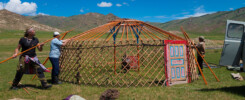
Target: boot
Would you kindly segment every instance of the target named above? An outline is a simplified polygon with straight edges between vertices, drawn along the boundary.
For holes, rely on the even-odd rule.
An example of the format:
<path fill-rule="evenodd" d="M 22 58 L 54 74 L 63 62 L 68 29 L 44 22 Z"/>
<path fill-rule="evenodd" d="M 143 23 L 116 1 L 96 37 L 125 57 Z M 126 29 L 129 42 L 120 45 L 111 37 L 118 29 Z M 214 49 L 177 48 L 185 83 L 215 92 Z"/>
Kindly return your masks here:
<path fill-rule="evenodd" d="M 59 81 L 58 76 L 53 76 L 52 79 L 52 84 L 61 84 L 63 83 Z"/>
<path fill-rule="evenodd" d="M 16 86 L 12 86 L 11 85 L 10 90 L 18 90 L 20 88 Z"/>
<path fill-rule="evenodd" d="M 13 80 L 12 87 L 9 89 L 13 90 L 17 90 L 18 89 L 18 85 L 23 75 L 24 74 L 20 71 L 17 71 L 16 76 L 15 74 L 15 79 Z"/>
<path fill-rule="evenodd" d="M 47 82 L 43 80 L 41 80 L 41 82 L 43 89 L 47 89 L 52 87 L 52 85 L 47 84 Z"/>
<path fill-rule="evenodd" d="M 51 76 L 51 82 L 52 84 L 55 83 L 55 78 L 52 74 Z"/>

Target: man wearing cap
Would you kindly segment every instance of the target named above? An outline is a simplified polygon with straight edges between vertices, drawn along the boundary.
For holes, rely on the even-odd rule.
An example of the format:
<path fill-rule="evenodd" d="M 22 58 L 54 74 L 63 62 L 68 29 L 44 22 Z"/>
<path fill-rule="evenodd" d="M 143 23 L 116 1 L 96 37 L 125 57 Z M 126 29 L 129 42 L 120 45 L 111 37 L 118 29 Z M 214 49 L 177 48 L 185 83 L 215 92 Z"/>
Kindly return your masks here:
<path fill-rule="evenodd" d="M 59 71 L 59 62 L 60 52 L 60 48 L 61 46 L 65 46 L 68 41 L 69 41 L 68 39 L 64 40 L 59 40 L 60 35 L 59 32 L 54 32 L 53 37 L 55 37 L 51 42 L 49 57 L 50 60 L 52 65 L 52 83 L 55 84 L 61 84 L 61 81 L 60 83 L 58 79 Z"/>
<path fill-rule="evenodd" d="M 198 50 L 201 54 L 200 56 L 197 52 L 197 59 L 202 71 L 203 71 L 203 60 L 201 56 L 203 56 L 204 58 L 205 54 L 205 41 L 203 36 L 200 36 L 199 38 L 199 42 L 196 46 Z M 199 75 L 201 75 L 200 71 L 199 70 Z"/>

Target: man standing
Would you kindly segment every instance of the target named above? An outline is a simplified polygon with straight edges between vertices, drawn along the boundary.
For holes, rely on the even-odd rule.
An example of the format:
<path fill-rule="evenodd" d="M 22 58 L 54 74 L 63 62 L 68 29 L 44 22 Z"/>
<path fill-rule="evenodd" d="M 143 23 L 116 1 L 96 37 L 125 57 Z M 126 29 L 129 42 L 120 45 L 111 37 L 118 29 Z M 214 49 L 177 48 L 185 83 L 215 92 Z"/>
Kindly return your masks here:
<path fill-rule="evenodd" d="M 34 48 L 20 55 L 19 62 L 17 66 L 17 71 L 15 77 L 13 81 L 12 87 L 9 89 L 11 89 L 15 90 L 19 88 L 17 87 L 24 73 L 25 74 L 37 74 L 38 77 L 41 82 L 43 88 L 46 89 L 52 87 L 52 85 L 48 85 L 46 80 L 45 77 L 44 72 L 43 74 L 44 69 L 42 69 L 40 65 L 36 63 L 36 62 L 40 62 L 39 61 L 36 56 L 36 53 L 35 48 Z M 42 51 L 43 48 L 42 48 L 44 44 L 39 44 L 39 42 L 38 38 L 34 37 L 35 35 L 35 30 L 31 27 L 32 28 L 27 28 L 25 33 L 23 37 L 19 40 L 19 43 L 16 49 L 15 48 L 15 52 L 13 55 L 14 58 L 18 56 L 17 55 L 20 49 L 21 49 L 22 52 L 37 45 L 40 45 L 37 47 L 39 51 Z M 36 58 L 35 62 L 33 61 L 28 58 Z"/>
<path fill-rule="evenodd" d="M 199 43 L 196 46 L 201 55 L 200 55 L 197 53 L 197 59 L 202 71 L 203 71 L 203 60 L 202 57 L 204 58 L 205 57 L 205 40 L 204 40 L 204 37 L 202 36 L 199 37 Z M 199 71 L 199 75 L 201 75 L 200 71 Z M 201 56 L 203 56 L 201 57 Z"/>
<path fill-rule="evenodd" d="M 61 81 L 60 83 L 58 79 L 59 71 L 59 62 L 60 52 L 60 48 L 61 46 L 65 46 L 66 44 L 69 40 L 59 40 L 60 37 L 59 34 L 60 36 L 59 32 L 54 32 L 53 37 L 55 37 L 51 42 L 49 57 L 50 60 L 52 65 L 52 83 L 55 84 L 61 84 Z"/>

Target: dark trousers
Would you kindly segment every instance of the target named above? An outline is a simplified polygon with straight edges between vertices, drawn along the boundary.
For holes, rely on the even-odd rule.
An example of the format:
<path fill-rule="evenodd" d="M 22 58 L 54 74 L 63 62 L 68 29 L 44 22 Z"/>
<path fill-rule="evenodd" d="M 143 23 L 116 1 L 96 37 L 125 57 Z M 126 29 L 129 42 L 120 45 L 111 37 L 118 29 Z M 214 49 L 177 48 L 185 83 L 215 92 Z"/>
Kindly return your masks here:
<path fill-rule="evenodd" d="M 202 71 L 203 71 L 203 60 L 201 56 L 197 56 L 197 60 L 199 64 Z M 199 74 L 202 74 L 200 72 L 199 70 Z"/>
<path fill-rule="evenodd" d="M 12 83 L 13 86 L 17 86 L 19 83 L 24 73 L 25 72 L 18 70 L 20 71 L 17 70 L 15 77 L 13 81 L 13 85 Z M 38 77 L 42 84 L 46 83 L 45 75 L 44 74 L 41 68 L 37 68 L 37 73 L 36 73 Z"/>
<path fill-rule="evenodd" d="M 59 58 L 55 58 L 49 57 L 50 60 L 52 65 L 52 78 L 54 76 L 58 76 L 59 74 Z"/>
<path fill-rule="evenodd" d="M 42 85 L 47 83 L 46 82 L 45 76 L 41 67 L 33 62 L 30 62 L 27 64 L 24 63 L 24 58 L 22 55 L 19 60 L 19 63 L 17 67 L 17 71 L 15 77 L 13 81 L 13 85 L 12 83 L 13 86 L 17 86 L 19 83 L 22 77 L 25 72 L 23 71 L 25 71 L 25 67 L 27 66 L 35 68 L 36 73 L 38 77 L 42 84 Z"/>

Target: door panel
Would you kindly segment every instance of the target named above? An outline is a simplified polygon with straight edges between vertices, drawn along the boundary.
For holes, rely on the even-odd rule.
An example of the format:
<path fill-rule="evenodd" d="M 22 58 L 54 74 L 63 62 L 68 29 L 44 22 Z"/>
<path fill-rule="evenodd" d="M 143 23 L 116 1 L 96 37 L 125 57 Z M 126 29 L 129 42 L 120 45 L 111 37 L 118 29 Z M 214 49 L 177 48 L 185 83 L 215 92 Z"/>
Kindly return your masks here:
<path fill-rule="evenodd" d="M 239 66 L 240 60 L 242 56 L 243 45 L 244 43 L 242 42 L 240 42 L 244 40 L 244 28 L 245 22 L 233 21 L 229 20 L 227 21 L 226 32 L 225 39 L 223 48 L 220 61 L 220 65 L 227 66 L 225 65 Z"/>
<path fill-rule="evenodd" d="M 164 40 L 165 45 L 166 45 L 164 50 L 165 56 L 165 66 L 166 72 L 165 72 L 167 83 L 166 81 L 167 86 L 177 84 L 188 83 L 188 70 L 189 72 L 188 65 L 187 54 L 186 41 L 172 40 Z"/>

